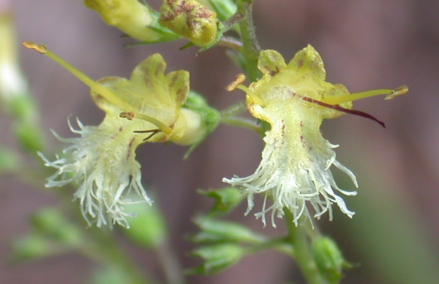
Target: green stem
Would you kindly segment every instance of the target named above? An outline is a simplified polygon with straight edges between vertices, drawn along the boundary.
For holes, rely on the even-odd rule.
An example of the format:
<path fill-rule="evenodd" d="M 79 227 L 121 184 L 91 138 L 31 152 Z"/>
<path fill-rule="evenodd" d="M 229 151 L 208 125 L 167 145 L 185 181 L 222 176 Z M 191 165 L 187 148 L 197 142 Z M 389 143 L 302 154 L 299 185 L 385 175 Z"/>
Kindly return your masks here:
<path fill-rule="evenodd" d="M 170 245 L 169 240 L 165 240 L 156 250 L 157 256 L 161 264 L 165 277 L 167 284 L 181 284 L 185 283 L 180 264 L 173 250 Z"/>
<path fill-rule="evenodd" d="M 232 118 L 225 118 L 221 119 L 221 122 L 225 124 L 241 127 L 246 128 L 252 130 L 256 132 L 262 136 L 264 136 L 264 130 L 260 127 L 251 122 L 244 118 L 234 117 Z"/>
<path fill-rule="evenodd" d="M 310 247 L 310 242 L 306 232 L 307 228 L 305 224 L 296 226 L 293 221 L 294 217 L 292 213 L 288 210 L 284 210 L 285 214 L 285 218 L 286 224 L 288 231 L 287 241 L 293 245 L 295 254 L 295 259 L 305 278 L 309 284 L 325 284 L 329 283 L 320 273 L 314 260 Z"/>
<path fill-rule="evenodd" d="M 237 103 L 232 105 L 229 107 L 221 111 L 221 117 L 224 118 L 230 118 L 246 110 L 247 109 L 246 106 L 245 101 L 241 101 Z"/>
<path fill-rule="evenodd" d="M 248 247 L 247 250 L 248 253 L 256 253 L 272 249 L 283 253 L 293 258 L 295 255 L 295 251 L 293 247 L 289 244 L 285 242 L 285 238 L 272 238 L 274 239 L 266 240 L 268 239 L 261 240 L 260 244 L 253 245 Z"/>
<path fill-rule="evenodd" d="M 249 79 L 253 82 L 261 77 L 261 73 L 258 68 L 258 60 L 260 51 L 260 47 L 257 40 L 253 23 L 252 12 L 252 7 L 253 1 L 246 1 L 242 0 L 238 2 L 238 12 L 243 14 L 244 16 L 243 20 L 239 23 L 241 33 L 241 37 L 243 45 L 242 52 L 245 62 L 245 68 Z"/>
<path fill-rule="evenodd" d="M 262 136 L 264 136 L 265 131 L 259 126 L 254 124 L 253 121 L 251 121 L 245 118 L 235 116 L 247 109 L 245 103 L 245 101 L 241 101 L 221 111 L 221 123 L 246 128 L 252 130 L 256 132 Z"/>
<path fill-rule="evenodd" d="M 120 246 L 113 234 L 114 232 L 104 228 L 90 227 L 85 231 L 80 229 L 84 227 L 83 216 L 77 208 L 77 203 L 71 201 L 71 190 L 67 190 L 68 187 L 63 187 L 64 190 L 59 190 L 55 192 L 61 201 L 62 202 L 61 206 L 69 215 L 73 217 L 71 220 L 78 230 L 84 232 L 84 241 L 75 248 L 85 257 L 103 266 L 115 266 L 121 268 L 129 278 L 129 284 L 153 284 L 157 282 L 152 279 L 139 272 L 138 268 L 129 258 Z"/>
<path fill-rule="evenodd" d="M 137 268 L 128 258 L 122 250 L 121 250 L 119 245 L 113 236 L 104 231 L 100 228 L 94 228 L 89 230 L 91 241 L 80 248 L 83 255 L 101 264 L 114 265 L 124 270 L 126 275 L 130 275 L 129 283 L 136 284 L 146 284 L 155 283 L 155 281 L 148 279 L 143 275 L 140 274 Z"/>

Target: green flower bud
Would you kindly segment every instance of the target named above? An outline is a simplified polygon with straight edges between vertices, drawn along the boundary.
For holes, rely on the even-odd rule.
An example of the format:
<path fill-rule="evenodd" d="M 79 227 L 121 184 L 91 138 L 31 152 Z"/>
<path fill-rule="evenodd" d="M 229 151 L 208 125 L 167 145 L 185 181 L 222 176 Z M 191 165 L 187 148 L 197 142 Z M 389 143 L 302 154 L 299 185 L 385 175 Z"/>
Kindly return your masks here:
<path fill-rule="evenodd" d="M 214 10 L 217 14 L 218 18 L 222 21 L 224 21 L 228 19 L 233 15 L 235 14 L 237 10 L 237 6 L 235 2 L 231 0 L 197 0 L 198 2 L 212 10 Z"/>
<path fill-rule="evenodd" d="M 1 148 L 0 149 L 0 173 L 17 170 L 19 167 L 19 159 L 18 155 L 9 149 Z"/>
<path fill-rule="evenodd" d="M 0 14 L 0 104 L 3 110 L 15 120 L 14 128 L 18 141 L 24 149 L 32 153 L 43 149 L 43 144 L 42 133 L 37 125 L 39 115 L 35 104 L 31 96 L 24 76 L 19 67 L 19 60 L 17 52 L 17 43 L 15 33 L 13 26 L 13 18 L 9 13 Z"/>
<path fill-rule="evenodd" d="M 194 242 L 201 243 L 235 242 L 237 243 L 242 242 L 253 244 L 259 244 L 265 240 L 265 237 L 252 231 L 246 227 L 240 224 L 235 223 L 216 219 L 203 216 L 199 216 L 195 219 L 195 223 L 200 227 L 201 232 L 197 234 L 193 237 Z"/>
<path fill-rule="evenodd" d="M 135 216 L 137 217 L 130 220 L 130 228 L 124 230 L 125 234 L 135 242 L 147 248 L 156 248 L 163 244 L 167 237 L 167 231 L 165 221 L 161 213 L 156 206 L 149 206 L 142 203 L 136 203 L 138 204 L 133 204 L 127 208 L 127 212 L 137 215 Z"/>
<path fill-rule="evenodd" d="M 116 265 L 108 264 L 95 272 L 94 272 L 91 283 L 96 284 L 109 284 L 132 283 L 140 283 L 138 282 L 134 282 L 132 281 L 133 275 L 128 272 L 122 268 L 123 267 Z"/>
<path fill-rule="evenodd" d="M 42 236 L 38 234 L 31 234 L 27 236 L 15 239 L 12 245 L 14 252 L 12 257 L 16 260 L 21 261 L 39 258 L 45 257 L 49 255 L 53 254 L 53 249 L 49 241 Z"/>
<path fill-rule="evenodd" d="M 173 140 L 174 143 L 182 145 L 192 145 L 185 154 L 184 159 L 188 158 L 190 154 L 209 134 L 215 130 L 219 123 L 221 118 L 219 111 L 209 106 L 203 96 L 191 90 L 182 109 L 182 113 L 186 118 L 185 132 L 184 139 L 177 140 Z"/>
<path fill-rule="evenodd" d="M 32 223 L 37 232 L 61 243 L 61 244 L 72 245 L 74 246 L 79 244 L 83 241 L 81 232 L 70 222 L 61 214 L 61 212 L 53 208 L 47 208 L 39 211 L 32 217 Z"/>
<path fill-rule="evenodd" d="M 194 44 L 202 47 L 206 47 L 210 45 L 215 41 L 217 34 L 217 14 L 195 0 L 165 0 L 160 10 L 160 15 L 159 24 L 168 28 L 177 34 L 188 39 Z"/>
<path fill-rule="evenodd" d="M 204 191 L 198 191 L 198 193 L 210 198 L 214 199 L 215 202 L 210 211 L 209 214 L 211 216 L 225 215 L 232 210 L 241 203 L 244 197 L 239 189 L 228 187 L 226 188 L 223 188 L 214 190 Z"/>
<path fill-rule="evenodd" d="M 14 126 L 14 131 L 16 135 L 18 141 L 21 147 L 31 153 L 36 153 L 39 151 L 43 150 L 43 139 L 41 131 L 37 128 L 35 126 L 32 122 L 20 122 Z"/>
<path fill-rule="evenodd" d="M 325 278 L 332 282 L 338 283 L 343 276 L 342 269 L 352 267 L 344 258 L 340 250 L 335 242 L 331 239 L 327 237 L 321 237 L 313 241 L 312 247 L 312 252 L 316 263 L 319 270 Z"/>
<path fill-rule="evenodd" d="M 0 46 L 0 98 L 2 102 L 2 106 L 6 112 L 11 112 L 11 105 L 17 98 L 25 96 L 28 93 L 27 84 L 21 71 L 19 65 L 17 50 L 17 43 L 15 33 L 13 26 L 13 16 L 7 13 L 0 13 L 0 39 L 1 37 Z"/>
<path fill-rule="evenodd" d="M 212 274 L 217 273 L 226 268 L 234 264 L 238 261 L 245 255 L 245 249 L 239 245 L 233 244 L 217 244 L 219 245 L 205 246 L 194 250 L 193 255 L 203 258 L 205 261 L 202 265 L 188 271 L 188 273 L 195 274 Z"/>
<path fill-rule="evenodd" d="M 143 42 L 151 43 L 167 41 L 177 39 L 178 36 L 158 24 L 158 12 L 155 11 L 147 5 L 136 0 L 85 0 L 84 3 L 87 7 L 98 12 L 107 24 L 116 27 L 131 37 Z"/>

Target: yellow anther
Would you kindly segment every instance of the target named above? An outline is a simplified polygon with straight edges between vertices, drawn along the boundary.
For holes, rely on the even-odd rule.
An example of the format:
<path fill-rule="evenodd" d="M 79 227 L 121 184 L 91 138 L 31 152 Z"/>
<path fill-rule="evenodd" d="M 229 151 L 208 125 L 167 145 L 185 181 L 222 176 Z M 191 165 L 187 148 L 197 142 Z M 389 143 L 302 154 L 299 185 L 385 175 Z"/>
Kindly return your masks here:
<path fill-rule="evenodd" d="M 134 113 L 132 112 L 121 112 L 119 115 L 119 117 L 129 119 L 127 120 L 132 120 L 134 117 Z"/>
<path fill-rule="evenodd" d="M 23 46 L 30 49 L 33 49 L 42 54 L 45 54 L 47 50 L 47 47 L 44 45 L 40 45 L 33 42 L 28 42 L 26 41 L 22 43 Z"/>
<path fill-rule="evenodd" d="M 388 100 L 395 98 L 397 96 L 404 94 L 408 92 L 408 87 L 404 85 L 393 90 L 391 94 L 388 95 L 383 99 Z"/>
<path fill-rule="evenodd" d="M 246 76 L 243 74 L 241 73 L 237 75 L 234 81 L 229 84 L 226 88 L 227 91 L 231 91 L 235 90 L 238 86 L 238 85 L 242 83 L 246 80 Z"/>

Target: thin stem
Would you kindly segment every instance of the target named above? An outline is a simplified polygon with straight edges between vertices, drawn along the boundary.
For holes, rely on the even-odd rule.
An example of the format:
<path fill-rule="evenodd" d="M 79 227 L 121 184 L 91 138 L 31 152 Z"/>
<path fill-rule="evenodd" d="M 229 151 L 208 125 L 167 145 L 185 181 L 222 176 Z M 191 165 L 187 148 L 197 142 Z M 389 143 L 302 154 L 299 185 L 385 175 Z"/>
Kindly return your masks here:
<path fill-rule="evenodd" d="M 241 101 L 221 111 L 221 123 L 246 128 L 252 130 L 256 132 L 262 136 L 264 136 L 265 132 L 263 128 L 259 126 L 254 124 L 254 122 L 248 119 L 240 117 L 235 117 L 240 113 L 247 110 L 246 106 L 245 101 Z"/>
<path fill-rule="evenodd" d="M 276 250 L 285 254 L 291 257 L 294 257 L 294 253 L 295 253 L 294 249 L 290 244 L 286 243 L 284 238 L 272 238 L 274 239 L 267 240 L 263 240 L 260 244 L 249 247 L 248 249 L 250 253 L 255 253 L 271 249 Z"/>
<path fill-rule="evenodd" d="M 252 130 L 256 132 L 262 136 L 264 135 L 264 130 L 260 127 L 256 125 L 252 122 L 244 118 L 234 117 L 230 118 L 225 118 L 221 119 L 221 122 L 225 124 L 241 127 L 246 128 Z"/>
<path fill-rule="evenodd" d="M 242 49 L 243 43 L 238 40 L 234 38 L 228 37 L 222 37 L 217 43 L 217 45 L 223 46 L 231 49 L 241 51 Z"/>
<path fill-rule="evenodd" d="M 309 284 L 326 284 L 328 283 L 325 278 L 321 275 L 313 258 L 310 248 L 310 242 L 306 233 L 307 225 L 302 225 L 296 226 L 293 221 L 294 217 L 292 213 L 288 210 L 284 210 L 285 214 L 285 218 L 286 224 L 288 231 L 287 241 L 291 243 L 294 248 L 295 255 L 295 259 L 303 274 L 305 278 Z"/>
<path fill-rule="evenodd" d="M 241 101 L 221 111 L 221 117 L 225 118 L 229 118 L 234 116 L 246 110 L 246 106 L 245 101 Z"/>
<path fill-rule="evenodd" d="M 180 284 L 185 283 L 180 264 L 177 259 L 177 257 L 172 249 L 169 244 L 169 240 L 164 241 L 156 250 L 157 255 L 164 273 L 166 279 L 166 283 L 171 284 Z"/>
<path fill-rule="evenodd" d="M 86 256 L 100 263 L 107 263 L 115 265 L 123 269 L 130 278 L 130 283 L 137 284 L 144 284 L 155 283 L 155 281 L 148 279 L 144 276 L 140 274 L 137 268 L 128 258 L 122 250 L 121 250 L 119 245 L 116 241 L 113 236 L 105 232 L 100 229 L 93 228 L 90 235 L 92 238 L 92 242 L 87 246 L 83 246 L 80 251 Z"/>
<path fill-rule="evenodd" d="M 234 28 L 234 26 L 242 20 L 244 16 L 245 15 L 238 10 L 235 14 L 228 19 L 222 23 L 223 27 L 222 33 L 223 32 L 224 33 Z M 239 29 L 238 32 L 239 34 Z"/>
<path fill-rule="evenodd" d="M 258 68 L 258 60 L 260 51 L 260 47 L 257 41 L 255 30 L 253 23 L 252 12 L 252 7 L 253 1 L 238 1 L 238 12 L 244 15 L 243 20 L 239 24 L 243 46 L 242 53 L 244 57 L 245 61 L 245 68 L 249 79 L 253 82 L 261 77 L 261 73 Z"/>

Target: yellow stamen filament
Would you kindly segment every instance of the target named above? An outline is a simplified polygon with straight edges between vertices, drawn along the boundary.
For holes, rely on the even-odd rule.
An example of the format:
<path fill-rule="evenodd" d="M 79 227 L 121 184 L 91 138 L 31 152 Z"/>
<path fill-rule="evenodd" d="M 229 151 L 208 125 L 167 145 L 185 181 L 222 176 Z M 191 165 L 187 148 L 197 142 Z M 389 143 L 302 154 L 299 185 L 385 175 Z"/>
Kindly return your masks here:
<path fill-rule="evenodd" d="M 254 103 L 261 106 L 265 106 L 266 105 L 264 101 L 256 96 L 252 95 L 253 92 L 247 87 L 243 85 L 239 85 L 235 87 L 245 92 L 247 95 L 247 104 L 252 104 Z"/>
<path fill-rule="evenodd" d="M 127 112 L 122 112 L 126 114 L 129 113 L 135 113 L 137 110 L 137 108 L 127 103 L 114 94 L 108 89 L 93 80 L 76 68 L 55 54 L 49 51 L 45 45 L 41 45 L 30 42 L 23 42 L 23 46 L 30 49 L 33 49 L 41 53 L 46 55 L 53 60 L 65 68 L 76 77 L 85 84 L 90 87 L 91 90 L 96 93 L 103 97 L 111 103 L 122 109 L 127 110 Z M 136 114 L 135 117 L 149 122 L 157 126 L 160 130 L 166 134 L 170 134 L 172 131 L 172 129 L 160 121 L 149 116 L 140 114 Z M 125 116 L 120 116 L 122 117 L 129 118 Z"/>
<path fill-rule="evenodd" d="M 326 97 L 321 100 L 323 102 L 332 105 L 337 105 L 341 103 L 362 99 L 374 96 L 381 95 L 386 95 L 385 99 L 387 100 L 392 99 L 397 96 L 400 95 L 404 94 L 409 91 L 407 86 L 401 86 L 397 88 L 392 90 L 393 89 L 382 89 L 367 91 L 365 92 L 355 93 L 343 96 Z"/>

